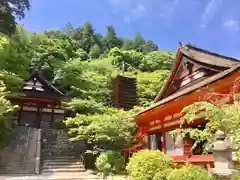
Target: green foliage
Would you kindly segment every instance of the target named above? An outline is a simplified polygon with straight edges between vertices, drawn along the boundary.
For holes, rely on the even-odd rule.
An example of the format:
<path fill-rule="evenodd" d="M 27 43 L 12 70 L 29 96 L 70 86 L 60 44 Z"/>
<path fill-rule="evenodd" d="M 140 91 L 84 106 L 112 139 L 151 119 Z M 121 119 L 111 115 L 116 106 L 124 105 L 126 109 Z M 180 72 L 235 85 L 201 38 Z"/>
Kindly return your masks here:
<path fill-rule="evenodd" d="M 87 60 L 89 57 L 87 53 L 81 48 L 80 48 L 78 49 L 77 49 L 75 53 L 74 53 L 76 58 L 79 58 L 81 60 Z"/>
<path fill-rule="evenodd" d="M 230 179 L 233 180 L 240 180 L 240 176 L 236 175 L 237 176 L 234 176 Z"/>
<path fill-rule="evenodd" d="M 176 169 L 171 172 L 167 178 L 167 180 L 199 180 L 212 180 L 212 179 L 208 174 L 207 170 L 204 169 L 197 166 L 186 166 L 179 169 Z"/>
<path fill-rule="evenodd" d="M 133 136 L 132 136 L 136 129 L 135 125 L 131 121 L 133 116 L 136 112 L 132 110 L 132 111 L 125 112 L 125 111 L 112 108 L 101 108 L 102 113 L 89 115 L 77 114 L 75 118 L 69 118 L 65 121 L 66 125 L 69 129 L 69 135 L 73 141 L 77 140 L 81 140 L 85 141 L 88 145 L 88 150 L 95 150 L 99 151 L 104 150 L 110 150 L 119 149 L 127 147 L 131 144 L 133 140 Z"/>
<path fill-rule="evenodd" d="M 134 72 L 126 73 L 123 75 L 131 77 L 135 77 L 137 81 L 137 89 L 139 101 L 139 105 L 145 107 L 149 106 L 151 104 L 161 88 L 162 88 L 163 84 L 169 73 L 169 71 L 167 70 L 160 70 L 162 71 L 148 72 Z"/>
<path fill-rule="evenodd" d="M 125 72 L 126 71 L 132 71 L 138 68 L 140 63 L 144 57 L 143 54 L 134 50 L 125 51 L 121 50 L 118 48 L 112 48 L 108 54 L 108 57 L 112 57 L 113 59 L 112 63 L 117 66 L 120 70 Z"/>
<path fill-rule="evenodd" d="M 122 43 L 120 39 L 119 40 L 116 34 L 115 30 L 113 26 L 107 26 L 107 32 L 106 36 L 102 38 L 103 43 L 105 47 L 109 50 L 112 48 L 117 47 L 119 47 L 120 48 Z"/>
<path fill-rule="evenodd" d="M 153 179 L 154 176 L 156 172 L 160 172 L 170 168 L 174 168 L 174 164 L 171 158 L 172 157 L 169 157 L 162 152 L 157 150 L 141 150 L 140 152 L 134 153 L 128 164 L 126 168 L 128 172 L 131 179 L 132 180 L 146 180 Z"/>
<path fill-rule="evenodd" d="M 98 149 L 116 149 L 129 146 L 133 139 L 132 135 L 136 127 L 127 119 L 133 116 L 135 109 L 128 112 L 108 107 L 111 96 L 111 81 L 119 74 L 137 78 L 137 87 L 139 98 L 139 104 L 141 107 L 150 105 L 162 85 L 168 71 L 168 66 L 171 61 L 171 57 L 159 52 L 148 53 L 157 50 L 157 46 L 151 41 L 145 41 L 141 35 L 137 33 L 133 40 L 121 38 L 116 34 L 114 27 L 108 26 L 106 35 L 102 35 L 94 31 L 93 27 L 88 21 L 82 26 L 73 28 L 71 24 L 67 24 L 64 30 L 47 30 L 42 33 L 30 33 L 18 25 L 15 32 L 10 38 L 1 34 L 0 39 L 0 67 L 1 71 L 0 80 L 2 80 L 10 92 L 19 92 L 24 80 L 28 78 L 29 70 L 34 68 L 39 69 L 47 80 L 71 98 L 71 101 L 65 104 L 66 108 L 76 111 L 78 114 L 76 118 L 70 118 L 66 120 L 67 126 L 72 139 L 77 140 L 85 140 L 89 146 L 89 150 Z M 96 147 L 92 146 L 95 142 Z M 153 56 L 156 59 L 152 60 Z"/>
<path fill-rule="evenodd" d="M 239 122 L 240 114 L 240 106 L 238 102 L 231 104 L 227 104 L 218 106 L 207 102 L 198 102 L 186 107 L 182 110 L 182 114 L 185 114 L 182 118 L 182 126 L 188 124 L 194 120 L 204 118 L 208 120 L 206 125 L 204 129 L 202 130 L 195 128 L 182 128 L 181 133 L 183 137 L 187 136 L 195 140 L 195 144 L 193 146 L 193 150 L 198 143 L 205 143 L 205 153 L 208 149 L 208 145 L 214 141 L 214 135 L 217 130 L 221 130 L 226 133 L 228 137 L 232 142 L 234 144 L 240 140 L 240 120 Z M 234 140 L 230 137 L 235 136 Z M 178 129 L 174 131 L 179 131 Z"/>
<path fill-rule="evenodd" d="M 168 52 L 162 51 L 154 51 L 149 53 L 148 53 L 143 60 L 139 66 L 139 70 L 140 69 L 143 71 L 151 71 L 149 72 L 155 71 L 161 69 L 163 69 L 170 70 L 172 66 L 172 63 L 174 59 L 174 55 Z"/>
<path fill-rule="evenodd" d="M 15 37 L 15 39 L 9 39 L 8 37 L 4 36 L 0 36 L 0 60 L 1 58 L 0 65 L 1 72 L 0 76 L 0 80 L 2 80 L 6 86 L 7 90 L 11 90 L 9 91 L 14 92 L 18 91 L 23 82 L 23 78 L 27 78 L 26 77 L 28 73 L 28 62 L 27 57 L 28 56 L 23 53 L 24 52 L 23 48 L 21 49 L 18 48 L 19 45 L 23 45 L 26 43 L 22 40 L 16 38 L 18 37 Z"/>
<path fill-rule="evenodd" d="M 103 172 L 105 177 L 109 175 L 109 173 L 111 173 L 115 174 L 120 172 L 124 167 L 124 161 L 122 156 L 120 152 L 116 151 L 107 151 L 102 153 L 101 153 L 99 157 L 97 159 L 95 163 L 97 168 L 100 172 Z"/>
<path fill-rule="evenodd" d="M 13 132 L 13 126 L 12 122 L 7 115 L 18 107 L 15 106 L 12 106 L 10 102 L 5 98 L 6 94 L 5 90 L 6 90 L 5 86 L 1 80 L 0 82 L 0 146 L 4 146 L 7 140 L 9 135 Z"/>
<path fill-rule="evenodd" d="M 30 8 L 30 5 L 28 0 L 2 0 L 4 1 L 0 1 L 0 18 L 1 16 L 0 25 L 0 33 L 4 33 L 8 35 L 12 35 L 15 32 L 16 28 L 15 17 L 20 19 L 25 17 L 23 16 L 25 15 L 24 12 L 25 10 Z M 11 2 L 11 6 L 10 4 Z"/>
<path fill-rule="evenodd" d="M 99 57 L 101 53 L 101 49 L 99 45 L 97 44 L 95 44 L 95 45 L 91 47 L 89 54 L 90 57 L 93 58 L 98 58 Z"/>
<path fill-rule="evenodd" d="M 153 180 L 167 180 L 167 178 L 169 175 L 174 169 L 172 168 L 168 168 L 170 169 L 167 169 L 160 171 L 156 173 L 155 174 Z"/>

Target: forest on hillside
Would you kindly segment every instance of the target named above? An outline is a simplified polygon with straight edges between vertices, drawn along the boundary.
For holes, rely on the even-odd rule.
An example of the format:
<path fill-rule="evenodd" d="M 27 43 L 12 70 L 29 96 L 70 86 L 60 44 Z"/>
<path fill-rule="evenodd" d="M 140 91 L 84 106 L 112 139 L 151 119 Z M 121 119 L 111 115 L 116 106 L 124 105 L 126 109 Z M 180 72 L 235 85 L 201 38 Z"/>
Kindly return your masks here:
<path fill-rule="evenodd" d="M 169 52 L 159 50 L 156 44 L 150 40 L 146 40 L 138 33 L 131 39 L 119 37 L 112 26 L 107 26 L 107 33 L 103 35 L 96 32 L 90 23 L 86 22 L 84 25 L 74 28 L 68 23 L 63 30 L 47 30 L 42 33 L 33 33 L 29 32 L 21 26 L 17 26 L 15 33 L 10 36 L 2 34 L 0 40 L 0 59 L 1 79 L 4 83 L 8 92 L 18 92 L 21 88 L 25 79 L 27 79 L 30 69 L 37 69 L 41 71 L 45 78 L 61 91 L 73 99 L 67 104 L 67 108 L 74 110 L 79 114 L 80 119 L 94 118 L 95 114 L 113 114 L 112 111 L 119 113 L 119 110 L 114 109 L 107 106 L 111 95 L 111 89 L 110 85 L 113 78 L 119 74 L 129 77 L 135 77 L 137 80 L 137 87 L 139 103 L 138 106 L 143 107 L 149 106 L 153 101 L 156 95 L 160 89 L 169 72 L 174 58 L 174 54 Z M 69 119 L 68 124 L 74 124 L 76 120 Z"/>
<path fill-rule="evenodd" d="M 72 140 L 86 140 L 92 145 L 89 149 L 93 149 L 93 144 L 98 148 L 104 149 L 114 143 L 117 148 L 122 148 L 129 140 L 136 128 L 135 125 L 129 122 L 129 118 L 136 114 L 139 109 L 149 106 L 153 101 L 156 95 L 161 88 L 171 68 L 175 54 L 165 51 L 159 50 L 158 46 L 151 40 L 145 39 L 140 33 L 136 33 L 133 39 L 118 36 L 113 26 L 106 26 L 107 34 L 101 34 L 95 31 L 91 23 L 87 22 L 77 27 L 68 24 L 61 30 L 47 30 L 41 33 L 34 33 L 30 32 L 19 25 L 12 26 L 14 19 L 10 18 L 14 9 L 5 12 L 7 21 L 2 21 L 4 24 L 0 30 L 1 34 L 0 39 L 0 63 L 1 97 L 4 97 L 5 92 L 12 93 L 19 92 L 31 69 L 38 69 L 48 81 L 61 91 L 71 98 L 71 101 L 65 104 L 65 108 L 69 108 L 77 113 L 76 118 L 68 118 L 65 122 L 69 130 L 69 134 Z M 108 106 L 111 93 L 111 82 L 117 75 L 121 75 L 129 77 L 135 77 L 137 81 L 138 106 L 131 111 L 126 112 L 122 110 L 113 108 Z M 0 141 L 8 134 L 9 126 L 5 121 L 0 121 L 2 125 L 0 131 L 5 133 L 0 133 Z M 2 98 L 0 102 L 2 109 L 1 116 L 12 107 Z"/>

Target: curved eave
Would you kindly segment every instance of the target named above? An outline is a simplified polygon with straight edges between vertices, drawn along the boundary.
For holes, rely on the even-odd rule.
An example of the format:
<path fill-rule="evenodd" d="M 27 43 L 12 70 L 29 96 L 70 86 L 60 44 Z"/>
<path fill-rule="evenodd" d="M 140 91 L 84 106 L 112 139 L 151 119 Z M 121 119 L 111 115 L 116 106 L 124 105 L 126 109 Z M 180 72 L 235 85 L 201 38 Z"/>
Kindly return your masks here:
<path fill-rule="evenodd" d="M 221 90 L 221 86 L 231 85 L 240 75 L 238 71 L 240 67 L 240 65 L 236 65 L 238 66 L 233 67 L 215 75 L 204 80 L 187 88 L 173 94 L 165 98 L 146 109 L 140 112 L 135 119 L 135 123 L 140 124 L 150 120 L 149 119 L 150 117 L 157 114 L 159 117 L 162 113 L 167 114 L 166 109 L 174 110 L 172 108 L 177 106 L 177 107 L 181 109 L 183 107 L 188 105 L 194 101 L 192 100 L 196 100 L 203 95 L 203 93 L 207 94 L 207 93 L 220 88 Z M 194 95 L 192 95 L 192 97 L 186 95 L 195 91 Z M 215 85 L 214 82 L 217 82 L 216 81 L 220 82 Z"/>

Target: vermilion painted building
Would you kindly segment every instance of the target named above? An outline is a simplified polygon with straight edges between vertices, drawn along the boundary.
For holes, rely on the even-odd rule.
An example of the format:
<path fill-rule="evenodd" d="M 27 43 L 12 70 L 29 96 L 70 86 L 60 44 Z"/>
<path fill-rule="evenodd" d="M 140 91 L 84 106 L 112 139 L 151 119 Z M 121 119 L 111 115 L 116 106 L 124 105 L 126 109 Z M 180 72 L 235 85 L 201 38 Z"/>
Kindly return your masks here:
<path fill-rule="evenodd" d="M 219 103 L 232 103 L 233 99 L 231 94 L 239 90 L 235 88 L 238 83 L 237 81 L 240 74 L 240 62 L 236 59 L 224 56 L 188 45 L 181 45 L 178 50 L 172 70 L 165 84 L 157 96 L 154 104 L 138 114 L 135 121 L 139 128 L 139 129 L 136 135 L 137 141 L 136 145 L 127 151 L 130 153 L 142 149 L 158 149 L 173 157 L 174 160 L 181 161 L 189 161 L 198 164 L 212 164 L 213 160 L 212 155 L 199 155 L 202 147 L 200 147 L 198 152 L 191 152 L 192 139 L 182 139 L 178 137 L 173 138 L 169 133 L 173 130 L 180 127 L 181 109 L 197 101 L 216 101 Z M 205 123 L 204 120 L 200 119 L 189 125 L 193 127 L 197 125 L 201 125 Z"/>

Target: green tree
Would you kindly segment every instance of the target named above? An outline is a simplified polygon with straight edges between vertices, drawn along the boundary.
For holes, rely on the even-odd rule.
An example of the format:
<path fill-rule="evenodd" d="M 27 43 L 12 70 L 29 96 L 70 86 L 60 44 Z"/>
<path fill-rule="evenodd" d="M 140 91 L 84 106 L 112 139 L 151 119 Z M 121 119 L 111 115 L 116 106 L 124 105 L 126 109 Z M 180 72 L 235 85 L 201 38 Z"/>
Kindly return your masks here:
<path fill-rule="evenodd" d="M 78 41 L 80 41 L 80 45 L 88 54 L 90 51 L 90 49 L 93 45 L 93 37 L 94 31 L 92 25 L 88 22 L 86 21 L 84 24 L 82 31 L 82 38 Z"/>
<path fill-rule="evenodd" d="M 68 35 L 64 34 L 65 33 L 59 30 L 47 30 L 43 32 L 45 33 L 44 34 L 49 38 L 60 38 L 58 39 L 66 37 Z"/>
<path fill-rule="evenodd" d="M 95 44 L 95 45 L 91 47 L 89 54 L 89 56 L 93 59 L 95 59 L 99 57 L 101 53 L 101 49 L 99 45 L 97 44 Z"/>
<path fill-rule="evenodd" d="M 144 57 L 144 55 L 140 52 L 138 52 L 134 50 L 125 51 L 121 50 L 118 48 L 112 48 L 108 54 L 108 57 L 114 58 L 113 59 L 112 63 L 117 66 L 120 70 L 124 72 L 127 71 L 132 71 L 138 69 L 139 66 Z"/>
<path fill-rule="evenodd" d="M 174 54 L 164 51 L 154 51 L 145 55 L 145 57 L 141 62 L 139 66 L 139 69 L 142 71 L 152 72 L 158 70 L 165 69 L 170 70 L 172 66 L 172 63 L 174 59 Z"/>
<path fill-rule="evenodd" d="M 140 33 L 136 33 L 133 41 L 134 41 L 135 50 L 138 51 L 142 52 L 143 50 L 143 46 L 145 45 L 145 41 L 141 34 Z"/>
<path fill-rule="evenodd" d="M 16 27 L 15 18 L 22 19 L 20 18 L 24 18 L 25 14 L 24 13 L 25 9 L 29 9 L 30 7 L 29 1 L 27 0 L 2 0 L 0 3 L 0 32 L 10 35 L 14 33 Z"/>
<path fill-rule="evenodd" d="M 138 95 L 139 105 L 145 107 L 150 106 L 153 102 L 154 99 L 163 85 L 165 80 L 167 77 L 169 73 L 169 71 L 167 70 L 157 70 L 159 71 L 151 72 L 140 72 L 142 71 L 137 72 L 125 73 L 125 76 L 133 77 L 136 78 L 137 82 L 137 89 Z"/>
<path fill-rule="evenodd" d="M 7 90 L 13 91 L 17 91 L 20 88 L 23 81 L 27 76 L 28 74 L 28 56 L 27 51 L 23 48 L 26 45 L 24 41 L 16 38 L 15 39 L 9 38 L 3 35 L 1 36 L 0 37 L 0 60 L 1 58 L 0 65 L 1 73 L 0 80 L 3 80 L 6 86 L 7 86 Z"/>
<path fill-rule="evenodd" d="M 87 115 L 79 114 L 74 118 L 69 118 L 65 121 L 66 125 L 69 129 L 69 134 L 72 141 L 80 140 L 85 141 L 87 145 L 87 149 L 91 151 L 95 151 L 100 152 L 103 150 L 117 150 L 122 148 L 129 147 L 133 141 L 133 134 L 136 129 L 135 125 L 131 121 L 133 116 L 136 110 L 128 111 L 128 112 L 121 110 L 115 109 L 113 108 L 103 107 L 101 113 L 97 114 Z"/>
<path fill-rule="evenodd" d="M 157 51 L 158 50 L 158 46 L 151 40 L 147 40 L 149 41 L 146 41 L 142 47 L 142 52 L 146 53 L 154 51 Z"/>
<path fill-rule="evenodd" d="M 130 39 L 123 39 L 123 44 L 121 48 L 121 49 L 126 50 L 134 50 L 135 48 L 134 42 Z"/>
<path fill-rule="evenodd" d="M 182 123 L 179 129 L 175 130 L 175 132 L 181 132 L 182 137 L 189 137 L 195 140 L 195 142 L 192 148 L 193 149 L 200 143 L 204 143 L 204 153 L 208 152 L 209 144 L 213 142 L 215 138 L 214 135 L 217 130 L 221 130 L 226 133 L 229 139 L 233 144 L 237 143 L 240 139 L 240 123 L 239 119 L 240 115 L 240 106 L 238 102 L 236 102 L 233 104 L 215 105 L 211 103 L 207 102 L 197 102 L 184 108 L 181 113 L 185 115 L 182 118 Z M 205 128 L 201 129 L 195 128 L 186 128 L 186 125 L 197 119 L 199 119 L 204 117 L 207 121 Z M 234 139 L 231 138 L 234 137 Z"/>
<path fill-rule="evenodd" d="M 77 49 L 74 53 L 74 56 L 75 58 L 79 58 L 81 60 L 87 60 L 89 57 L 87 53 L 81 48 Z"/>
<path fill-rule="evenodd" d="M 106 36 L 102 38 L 102 41 L 107 50 L 111 50 L 109 49 L 116 47 L 120 48 L 122 44 L 121 40 L 117 37 L 115 30 L 113 26 L 107 26 L 107 32 Z"/>
<path fill-rule="evenodd" d="M 12 122 L 9 118 L 8 114 L 13 111 L 16 107 L 11 105 L 11 103 L 5 98 L 6 94 L 5 90 L 6 90 L 4 83 L 1 80 L 0 82 L 0 146 L 4 146 L 7 141 L 8 137 L 13 131 L 13 126 Z"/>

